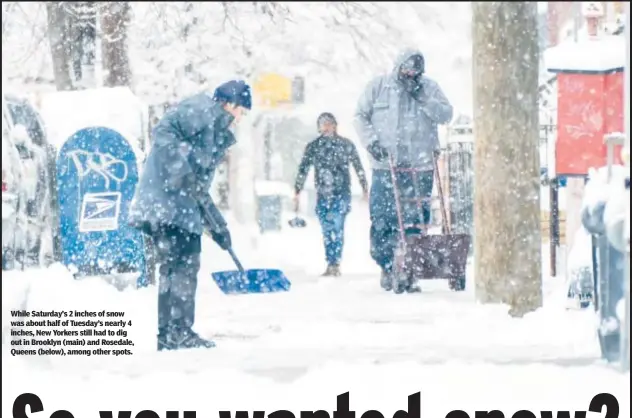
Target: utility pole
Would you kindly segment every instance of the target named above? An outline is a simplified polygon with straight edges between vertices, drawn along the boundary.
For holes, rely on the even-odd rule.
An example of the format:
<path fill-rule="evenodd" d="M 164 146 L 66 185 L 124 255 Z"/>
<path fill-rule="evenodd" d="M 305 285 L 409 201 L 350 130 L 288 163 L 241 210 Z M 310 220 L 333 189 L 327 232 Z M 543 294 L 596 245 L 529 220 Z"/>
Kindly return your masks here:
<path fill-rule="evenodd" d="M 539 155 L 538 70 L 539 55 L 536 2 L 474 2 L 472 6 L 474 110 L 475 155 L 474 160 L 475 185 L 474 208 L 475 238 L 474 243 L 476 296 L 481 303 L 505 303 L 511 307 L 511 316 L 521 316 L 540 307 L 542 303 Z"/>

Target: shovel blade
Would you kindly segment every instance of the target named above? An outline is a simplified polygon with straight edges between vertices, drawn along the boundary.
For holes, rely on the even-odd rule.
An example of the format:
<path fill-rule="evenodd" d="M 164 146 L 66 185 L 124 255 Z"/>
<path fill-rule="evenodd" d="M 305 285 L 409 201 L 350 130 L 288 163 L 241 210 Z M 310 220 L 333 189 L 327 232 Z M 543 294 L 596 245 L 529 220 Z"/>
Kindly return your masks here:
<path fill-rule="evenodd" d="M 306 227 L 306 222 L 303 218 L 297 217 L 294 218 L 288 221 L 289 226 L 293 228 L 302 228 Z"/>
<path fill-rule="evenodd" d="M 291 286 L 290 282 L 282 271 L 274 269 L 250 269 L 242 273 L 237 270 L 231 271 L 225 271 L 212 273 L 212 277 L 220 289 L 225 294 L 273 293 L 274 292 L 289 291 Z"/>

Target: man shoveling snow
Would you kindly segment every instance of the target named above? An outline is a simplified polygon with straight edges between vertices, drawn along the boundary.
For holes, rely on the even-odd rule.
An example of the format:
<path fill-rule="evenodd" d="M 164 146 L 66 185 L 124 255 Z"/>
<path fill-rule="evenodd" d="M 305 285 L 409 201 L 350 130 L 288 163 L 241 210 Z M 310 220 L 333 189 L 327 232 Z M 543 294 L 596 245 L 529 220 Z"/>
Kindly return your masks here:
<path fill-rule="evenodd" d="M 224 250 L 231 248 L 231 237 L 225 221 L 209 195 L 209 191 L 215 171 L 227 151 L 236 141 L 231 129 L 251 106 L 250 87 L 242 81 L 230 81 L 217 88 L 214 95 L 204 92 L 184 100 L 162 118 L 154 130 L 152 146 L 146 161 L 130 214 L 130 224 L 144 232 L 154 242 L 156 261 L 159 267 L 158 326 L 158 350 L 203 347 L 209 348 L 215 346 L 213 342 L 202 338 L 193 331 L 197 277 L 200 267 L 201 237 L 205 229 L 209 231 L 214 241 Z"/>

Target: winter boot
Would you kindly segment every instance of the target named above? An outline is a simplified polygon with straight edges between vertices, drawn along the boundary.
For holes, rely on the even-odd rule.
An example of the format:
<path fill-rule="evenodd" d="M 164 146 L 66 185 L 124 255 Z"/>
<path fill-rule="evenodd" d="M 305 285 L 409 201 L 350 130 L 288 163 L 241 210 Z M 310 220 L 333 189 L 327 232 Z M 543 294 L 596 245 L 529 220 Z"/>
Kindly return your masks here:
<path fill-rule="evenodd" d="M 328 264 L 326 271 L 321 275 L 324 277 L 337 277 L 341 275 L 339 265 L 334 264 L 330 264 L 329 266 Z"/>
<path fill-rule="evenodd" d="M 403 271 L 399 271 L 392 273 L 392 279 L 394 291 L 396 294 L 407 293 L 416 293 L 422 291 L 415 283 L 414 279 L 407 272 Z"/>
<path fill-rule="evenodd" d="M 168 335 L 168 334 L 161 332 L 160 331 L 157 337 L 157 350 L 160 351 L 167 350 L 171 350 L 175 349 L 175 345 L 171 340 Z"/>
<path fill-rule="evenodd" d="M 158 351 L 169 350 L 189 349 L 196 348 L 212 348 L 216 346 L 214 342 L 203 338 L 190 329 L 180 331 L 174 330 L 170 333 L 164 332 L 159 332 L 157 344 Z"/>
<path fill-rule="evenodd" d="M 331 266 L 331 275 L 335 277 L 339 277 L 341 275 L 340 266 L 337 264 L 335 264 Z"/>
<path fill-rule="evenodd" d="M 416 281 L 411 278 L 410 277 L 407 281 L 406 285 L 405 290 L 408 293 L 419 293 L 422 291 L 420 286 L 416 284 Z"/>
<path fill-rule="evenodd" d="M 385 270 L 381 270 L 380 284 L 383 289 L 387 291 L 391 291 L 393 288 L 393 274 L 392 272 L 388 272 Z"/>

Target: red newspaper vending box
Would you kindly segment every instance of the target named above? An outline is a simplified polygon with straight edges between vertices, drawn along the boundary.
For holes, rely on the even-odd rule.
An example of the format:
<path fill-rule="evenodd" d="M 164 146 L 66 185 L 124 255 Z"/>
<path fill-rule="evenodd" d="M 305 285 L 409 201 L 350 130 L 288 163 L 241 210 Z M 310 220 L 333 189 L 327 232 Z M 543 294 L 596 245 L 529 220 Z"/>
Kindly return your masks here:
<path fill-rule="evenodd" d="M 624 69 L 626 57 L 625 40 L 623 36 L 605 35 L 601 37 L 590 37 L 577 42 L 569 41 L 547 50 L 545 58 L 548 71 L 557 73 L 557 137 L 555 145 L 555 176 L 586 176 L 590 167 L 600 167 L 606 165 L 607 149 L 604 139 L 605 134 L 624 131 L 624 108 L 623 104 L 624 86 Z M 620 149 L 615 151 L 616 159 L 615 163 L 620 165 Z"/>

